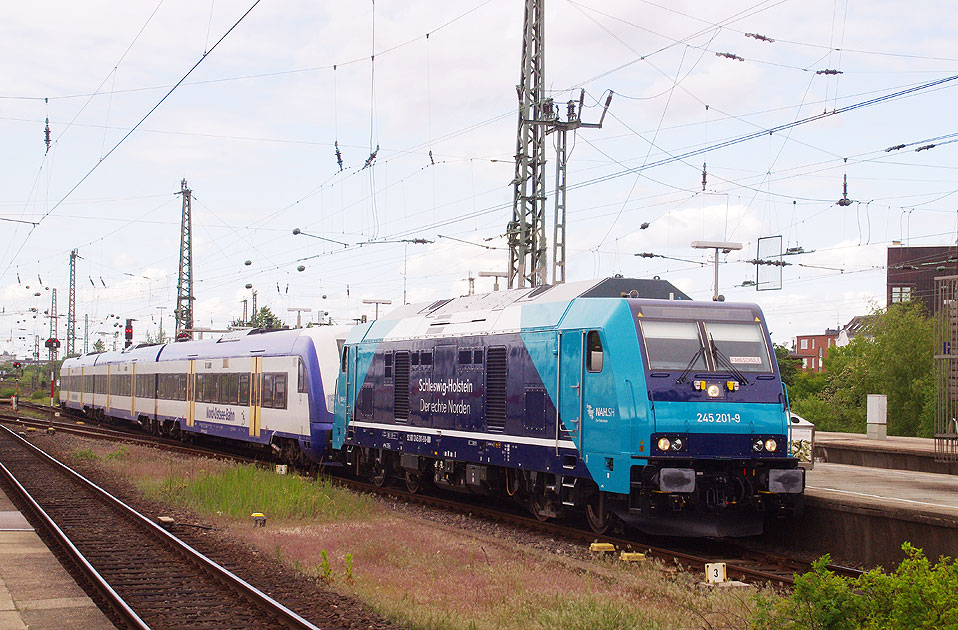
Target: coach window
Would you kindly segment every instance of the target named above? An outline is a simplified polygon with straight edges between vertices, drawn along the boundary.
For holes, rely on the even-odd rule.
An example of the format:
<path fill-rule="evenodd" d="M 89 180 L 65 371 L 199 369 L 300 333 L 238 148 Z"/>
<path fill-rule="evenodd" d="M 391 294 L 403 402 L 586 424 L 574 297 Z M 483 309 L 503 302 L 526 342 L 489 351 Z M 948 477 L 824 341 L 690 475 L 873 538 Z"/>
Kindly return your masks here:
<path fill-rule="evenodd" d="M 270 373 L 262 373 L 262 401 L 261 406 L 265 408 L 273 408 L 273 396 L 274 374 Z"/>
<path fill-rule="evenodd" d="M 242 405 L 249 405 L 250 401 L 250 377 L 249 373 L 239 374 L 239 403 Z"/>
<path fill-rule="evenodd" d="M 273 408 L 282 409 L 286 409 L 287 395 L 287 374 L 283 373 L 277 373 L 274 377 L 274 389 Z"/>
<path fill-rule="evenodd" d="M 297 391 L 300 393 L 307 393 L 307 383 L 306 368 L 305 363 L 302 358 L 298 358 L 298 376 Z"/>
<path fill-rule="evenodd" d="M 600 336 L 598 331 L 593 330 L 588 332 L 587 337 L 587 368 L 589 372 L 597 373 L 602 371 L 603 363 L 603 350 Z"/>

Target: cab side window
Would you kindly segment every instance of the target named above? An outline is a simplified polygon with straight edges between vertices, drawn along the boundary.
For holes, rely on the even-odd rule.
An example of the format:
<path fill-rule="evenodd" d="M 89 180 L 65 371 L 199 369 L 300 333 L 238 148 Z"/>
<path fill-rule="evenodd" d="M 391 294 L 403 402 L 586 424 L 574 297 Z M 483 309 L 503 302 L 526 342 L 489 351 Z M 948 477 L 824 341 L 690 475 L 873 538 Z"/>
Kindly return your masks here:
<path fill-rule="evenodd" d="M 587 333 L 586 352 L 587 350 L 587 368 L 589 372 L 594 373 L 601 372 L 603 367 L 603 349 L 599 332 L 594 330 Z"/>

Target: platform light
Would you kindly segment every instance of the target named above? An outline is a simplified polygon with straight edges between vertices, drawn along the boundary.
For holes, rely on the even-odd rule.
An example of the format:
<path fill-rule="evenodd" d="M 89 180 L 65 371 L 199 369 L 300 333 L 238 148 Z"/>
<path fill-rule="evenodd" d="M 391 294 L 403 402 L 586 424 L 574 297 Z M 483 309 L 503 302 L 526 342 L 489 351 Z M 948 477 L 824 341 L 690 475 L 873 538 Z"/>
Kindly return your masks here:
<path fill-rule="evenodd" d="M 770 438 L 765 441 L 764 446 L 767 451 L 772 452 L 777 451 L 777 443 L 775 439 Z"/>
<path fill-rule="evenodd" d="M 664 452 L 668 451 L 671 445 L 671 441 L 665 437 L 660 437 L 657 443 L 657 446 L 659 450 Z"/>

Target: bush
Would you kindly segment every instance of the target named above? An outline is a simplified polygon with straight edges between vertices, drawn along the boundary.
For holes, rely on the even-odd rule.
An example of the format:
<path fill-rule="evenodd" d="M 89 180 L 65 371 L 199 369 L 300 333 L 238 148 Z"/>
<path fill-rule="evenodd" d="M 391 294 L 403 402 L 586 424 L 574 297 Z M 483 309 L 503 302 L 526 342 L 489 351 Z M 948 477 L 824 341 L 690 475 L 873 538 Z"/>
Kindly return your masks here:
<path fill-rule="evenodd" d="M 813 563 L 812 571 L 796 577 L 793 592 L 788 598 L 776 600 L 757 594 L 757 604 L 750 621 L 750 628 L 766 630 L 818 629 L 822 630 L 885 629 L 893 630 L 958 628 L 958 564 L 946 556 L 933 566 L 920 550 L 906 543 L 901 546 L 907 556 L 893 573 L 887 575 L 880 567 L 855 578 L 843 578 L 828 570 L 829 555 Z"/>

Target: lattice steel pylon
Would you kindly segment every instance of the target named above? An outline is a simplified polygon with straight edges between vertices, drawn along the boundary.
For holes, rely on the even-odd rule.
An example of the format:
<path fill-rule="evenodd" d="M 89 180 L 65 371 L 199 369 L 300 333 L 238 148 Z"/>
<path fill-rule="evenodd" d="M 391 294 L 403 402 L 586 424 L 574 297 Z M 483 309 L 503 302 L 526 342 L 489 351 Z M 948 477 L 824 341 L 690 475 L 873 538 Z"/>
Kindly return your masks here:
<path fill-rule="evenodd" d="M 50 320 L 50 324 L 49 339 L 57 339 L 57 321 L 58 317 L 57 310 L 57 301 L 56 288 L 53 288 L 51 292 L 51 306 L 49 314 Z M 55 345 L 49 345 L 49 359 L 52 364 L 57 359 L 57 350 Z"/>
<path fill-rule="evenodd" d="M 69 298 L 68 307 L 66 357 L 74 356 L 75 352 L 76 326 L 76 299 L 75 282 L 76 260 L 78 256 L 78 251 L 74 248 L 70 254 L 69 281 Z"/>
<path fill-rule="evenodd" d="M 934 353 L 935 369 L 936 412 L 935 417 L 935 443 L 936 461 L 958 462 L 958 276 L 935 277 L 936 286 L 935 349 Z"/>
<path fill-rule="evenodd" d="M 176 340 L 193 338 L 192 330 L 194 325 L 193 308 L 194 295 L 193 290 L 192 239 L 191 204 L 191 191 L 187 186 L 187 182 L 184 178 L 181 182 L 181 190 L 178 194 L 183 196 L 181 227 L 181 237 L 179 253 L 179 265 L 176 306 L 174 311 Z"/>
<path fill-rule="evenodd" d="M 545 284 L 547 251 L 544 219 L 545 197 L 545 126 L 534 123 L 548 118 L 552 113 L 545 111 L 547 105 L 544 90 L 545 75 L 544 34 L 544 0 L 526 0 L 525 7 L 523 45 L 520 81 L 517 86 L 519 110 L 514 187 L 513 216 L 507 228 L 509 247 L 509 289 Z M 548 104 L 551 111 L 551 100 Z"/>

